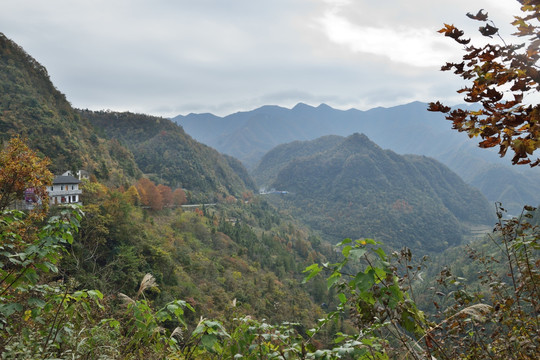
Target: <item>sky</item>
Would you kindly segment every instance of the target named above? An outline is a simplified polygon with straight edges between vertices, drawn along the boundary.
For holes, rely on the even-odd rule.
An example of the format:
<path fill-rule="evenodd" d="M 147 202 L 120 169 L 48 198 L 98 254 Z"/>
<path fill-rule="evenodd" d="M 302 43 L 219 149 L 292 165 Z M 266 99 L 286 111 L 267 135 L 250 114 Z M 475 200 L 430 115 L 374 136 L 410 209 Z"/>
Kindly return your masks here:
<path fill-rule="evenodd" d="M 387 107 L 418 101 L 426 102 L 440 100 L 448 104 L 463 103 L 456 91 L 463 85 L 455 74 L 439 71 L 444 62 L 461 60 L 462 46 L 436 32 L 446 23 L 462 28 L 476 42 L 479 24 L 464 15 L 484 8 L 505 37 L 513 31 L 509 24 L 520 11 L 517 0 L 265 0 L 3 0 L 0 16 L 0 31 L 21 46 L 48 70 L 51 80 L 77 109 L 127 111 L 169 117 L 181 114 L 210 112 L 221 116 L 266 105 L 291 107 L 300 102 L 315 106 L 324 103 L 339 109 L 355 108 L 365 110 L 380 106 Z"/>

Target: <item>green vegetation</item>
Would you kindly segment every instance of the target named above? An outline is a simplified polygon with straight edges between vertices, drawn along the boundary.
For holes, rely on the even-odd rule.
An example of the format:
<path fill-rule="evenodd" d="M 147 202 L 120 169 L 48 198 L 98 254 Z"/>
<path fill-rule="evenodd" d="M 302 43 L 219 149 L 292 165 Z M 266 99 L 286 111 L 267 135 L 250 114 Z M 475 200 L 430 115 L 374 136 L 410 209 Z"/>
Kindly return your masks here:
<path fill-rule="evenodd" d="M 294 323 L 283 320 L 279 326 L 241 313 L 246 309 L 234 300 L 227 305 L 224 314 L 192 321 L 194 313 L 207 313 L 192 300 L 170 300 L 160 306 L 156 295 L 161 289 L 153 275 L 147 274 L 128 294 L 118 293 L 119 304 L 98 290 L 79 290 L 77 281 L 56 281 L 48 274 L 57 275 L 61 268 L 57 267 L 61 252 L 69 253 L 69 244 L 76 244 L 73 235 L 77 230 L 80 217 L 79 211 L 66 209 L 50 219 L 31 239 L 21 237 L 15 230 L 26 220 L 23 212 L 3 211 L 2 218 L 0 325 L 4 331 L 0 337 L 0 350 L 4 359 L 43 357 L 47 358 L 198 359 L 244 358 L 251 359 L 387 359 L 399 357 L 405 359 L 445 358 L 536 359 L 540 349 L 538 317 L 538 287 L 540 275 L 536 269 L 540 232 L 522 220 L 500 221 L 497 234 L 500 240 L 499 247 L 511 280 L 491 269 L 492 259 L 479 255 L 473 260 L 488 266 L 485 281 L 490 290 L 490 297 L 467 291 L 446 268 L 438 282 L 445 288 L 456 288 L 446 296 L 449 303 L 434 316 L 423 313 L 416 304 L 413 283 L 417 281 L 421 266 L 413 266 L 411 252 L 406 249 L 389 257 L 376 241 L 366 239 L 353 242 L 349 238 L 338 244 L 343 259 L 335 263 L 314 264 L 306 268 L 305 282 L 312 281 L 321 272 L 328 271 L 327 286 L 336 293 L 337 306 L 308 328 L 306 322 Z M 294 293 L 280 293 L 278 299 L 295 300 Z"/>
<path fill-rule="evenodd" d="M 365 135 L 355 134 L 346 138 L 328 137 L 308 142 L 297 142 L 280 146 L 266 155 L 255 172 L 273 180 L 268 187 L 289 191 L 287 195 L 269 197 L 281 208 L 285 208 L 302 219 L 313 228 L 320 231 L 327 238 L 336 242 L 352 234 L 357 238 L 374 237 L 394 249 L 404 245 L 421 252 L 440 251 L 450 246 L 459 244 L 465 231 L 461 224 L 465 222 L 489 224 L 492 220 L 488 203 L 479 192 L 466 185 L 460 178 L 443 165 L 432 159 L 418 156 L 401 156 L 387 150 L 383 150 L 373 143 Z"/>
<path fill-rule="evenodd" d="M 441 113 L 426 112 L 427 103 L 413 102 L 408 104 L 385 108 L 375 108 L 365 111 L 350 109 L 346 111 L 335 109 L 323 104 L 316 107 L 300 104 L 291 109 L 274 106 L 265 106 L 246 112 L 240 112 L 221 117 L 210 114 L 191 114 L 174 118 L 185 130 L 193 138 L 222 152 L 234 156 L 246 165 L 259 185 L 268 185 L 267 174 L 257 173 L 261 168 L 269 169 L 271 160 L 266 156 L 270 151 L 274 152 L 280 144 L 280 151 L 287 151 L 283 144 L 316 139 L 332 138 L 332 135 L 348 136 L 356 132 L 364 134 L 383 149 L 389 149 L 399 154 L 414 154 L 432 157 L 446 165 L 467 183 L 481 191 L 492 204 L 497 201 L 504 203 L 510 214 L 517 215 L 525 204 L 540 204 L 540 168 L 530 169 L 523 167 L 513 167 L 507 158 L 500 158 L 495 149 L 488 151 L 480 148 L 465 134 L 451 131 L 451 123 L 445 120 Z M 259 161 L 267 162 L 264 166 L 257 168 Z"/>
<path fill-rule="evenodd" d="M 193 211 L 184 211 L 180 208 L 167 209 L 157 212 L 133 206 L 128 193 L 108 189 L 98 184 L 89 183 L 84 186 L 85 200 L 84 211 L 86 215 L 81 223 L 80 238 L 70 250 L 72 256 L 66 259 L 63 267 L 65 276 L 74 278 L 83 287 L 98 288 L 105 294 L 132 293 L 140 280 L 147 273 L 151 273 L 155 278 L 161 290 L 151 297 L 160 304 L 175 298 L 191 299 L 191 305 L 209 315 L 220 315 L 234 299 L 250 314 L 274 320 L 283 320 L 286 315 L 309 321 L 314 319 L 312 314 L 320 313 L 307 294 L 308 289 L 296 288 L 296 281 L 301 270 L 310 262 L 323 257 L 321 251 L 329 252 L 327 248 L 314 249 L 308 241 L 309 233 L 285 222 L 260 199 L 252 198 L 247 202 L 220 203 L 213 207 L 197 208 Z M 280 301 L 280 293 L 289 295 L 289 302 Z"/>
<path fill-rule="evenodd" d="M 169 120 L 140 114 L 108 112 L 102 112 L 81 111 L 81 115 L 91 123 L 103 137 L 120 140 L 123 144 L 133 152 L 137 164 L 144 173 L 153 174 L 153 179 L 157 182 L 164 183 L 174 187 L 182 187 L 199 194 L 209 194 L 214 193 L 225 197 L 229 195 L 238 195 L 248 190 L 253 190 L 255 186 L 244 167 L 234 158 L 221 155 L 214 150 L 195 141 L 185 133 L 183 129 Z M 215 201 L 211 197 L 208 201 Z"/>
<path fill-rule="evenodd" d="M 330 248 L 317 243 L 317 248 L 311 247 L 309 232 L 295 226 L 292 219 L 286 220 L 260 199 L 246 192 L 242 201 L 229 197 L 212 207 L 195 208 L 192 212 L 173 207 L 157 211 L 136 206 L 138 199 L 131 190 L 108 188 L 96 182 L 84 183 L 84 205 L 83 209 L 53 208 L 46 221 L 46 212 L 27 213 L 3 209 L 0 224 L 0 325 L 4 331 L 0 340 L 0 350 L 3 358 L 32 358 L 41 353 L 46 357 L 103 357 L 138 358 L 144 354 L 157 359 L 173 349 L 170 338 L 167 342 L 158 329 L 172 333 L 176 325 L 195 329 L 203 323 L 210 328 L 212 322 L 199 322 L 189 310 L 184 316 L 183 309 L 190 309 L 206 316 L 232 321 L 232 310 L 237 318 L 250 316 L 276 323 L 294 319 L 305 326 L 312 326 L 323 313 L 313 299 L 325 300 L 328 294 L 320 282 L 309 286 L 298 286 L 301 270 L 311 262 L 325 258 L 323 253 L 331 254 Z M 15 162 L 23 152 L 27 159 L 38 158 L 32 150 L 23 147 L 14 158 L 9 147 L 1 155 L 10 174 L 1 178 L 2 198 L 18 191 L 9 181 L 31 168 L 36 176 L 25 179 L 27 185 L 44 186 L 33 181 L 49 174 L 39 161 L 32 163 Z M 127 309 L 120 304 L 124 301 L 130 304 Z M 16 139 L 11 142 L 16 145 L 21 141 Z"/>

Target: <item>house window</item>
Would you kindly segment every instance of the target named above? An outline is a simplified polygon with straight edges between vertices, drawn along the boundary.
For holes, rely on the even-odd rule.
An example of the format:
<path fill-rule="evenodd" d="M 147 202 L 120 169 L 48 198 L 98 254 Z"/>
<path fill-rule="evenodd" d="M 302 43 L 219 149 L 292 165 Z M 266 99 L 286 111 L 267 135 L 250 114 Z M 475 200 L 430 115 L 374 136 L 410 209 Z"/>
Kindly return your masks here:
<path fill-rule="evenodd" d="M 64 186 L 62 185 L 61 184 L 61 189 L 59 190 L 64 190 Z"/>

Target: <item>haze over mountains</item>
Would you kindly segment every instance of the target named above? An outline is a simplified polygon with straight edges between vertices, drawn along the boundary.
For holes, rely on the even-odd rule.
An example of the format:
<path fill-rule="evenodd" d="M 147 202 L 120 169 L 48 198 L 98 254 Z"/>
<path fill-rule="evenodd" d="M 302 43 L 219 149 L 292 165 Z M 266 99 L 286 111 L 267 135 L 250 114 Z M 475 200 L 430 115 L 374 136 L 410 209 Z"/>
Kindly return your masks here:
<path fill-rule="evenodd" d="M 351 109 L 346 111 L 334 109 L 324 104 L 314 107 L 301 103 L 290 109 L 274 106 L 266 106 L 246 112 L 240 112 L 223 117 L 219 117 L 211 114 L 191 114 L 184 116 L 177 116 L 173 120 L 183 126 L 186 132 L 198 140 L 222 152 L 240 159 L 249 169 L 253 169 L 265 153 L 280 144 L 298 140 L 312 140 L 325 135 L 336 135 L 347 136 L 357 132 L 366 134 L 370 139 L 383 148 L 392 150 L 400 154 L 414 154 L 430 156 L 444 163 L 467 182 L 481 190 L 491 202 L 500 201 L 514 213 L 519 211 L 524 204 L 540 204 L 540 170 L 527 167 L 511 167 L 509 159 L 501 159 L 495 151 L 477 148 L 476 143 L 463 134 L 451 129 L 451 124 L 439 114 L 427 112 L 427 104 L 415 102 L 409 104 L 388 108 L 377 108 L 366 111 Z"/>
<path fill-rule="evenodd" d="M 535 359 L 540 351 L 538 324 L 539 273 L 540 209 L 527 206 L 520 217 L 506 218 L 491 205 L 481 191 L 466 183 L 450 166 L 470 182 L 480 185 L 487 196 L 500 200 L 515 213 L 522 204 L 537 201 L 539 167 L 527 173 L 506 166 L 491 152 L 474 148 L 474 143 L 443 125 L 418 102 L 389 109 L 339 111 L 322 104 L 316 108 L 301 103 L 291 110 L 270 106 L 221 118 L 208 114 L 188 116 L 186 122 L 199 137 L 245 162 L 197 141 L 173 120 L 137 113 L 75 109 L 49 79 L 46 68 L 0 32 L 0 279 L 0 359 L 265 359 L 451 359 L 460 358 Z M 90 175 L 82 179 L 52 177 L 54 173 L 86 169 Z M 530 151 L 534 136 L 517 145 Z M 279 191 L 257 192 L 258 185 Z M 47 193 L 60 201 L 49 204 Z M 538 113 L 531 113 L 531 131 Z M 517 118 L 503 115 L 507 123 Z M 485 18 L 481 10 L 474 18 Z"/>

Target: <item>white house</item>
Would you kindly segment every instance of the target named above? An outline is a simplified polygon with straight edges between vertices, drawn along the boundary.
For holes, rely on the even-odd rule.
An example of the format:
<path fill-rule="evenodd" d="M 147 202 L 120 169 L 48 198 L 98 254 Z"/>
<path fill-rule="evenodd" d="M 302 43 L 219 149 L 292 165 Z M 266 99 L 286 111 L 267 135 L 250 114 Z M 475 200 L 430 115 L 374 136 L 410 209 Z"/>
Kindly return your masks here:
<path fill-rule="evenodd" d="M 80 195 L 82 194 L 82 190 L 79 189 L 79 185 L 81 181 L 71 175 L 63 174 L 55 177 L 53 181 L 53 185 L 48 187 L 48 192 L 50 200 L 50 205 L 63 204 L 68 204 L 72 203 L 81 204 L 80 199 Z"/>

